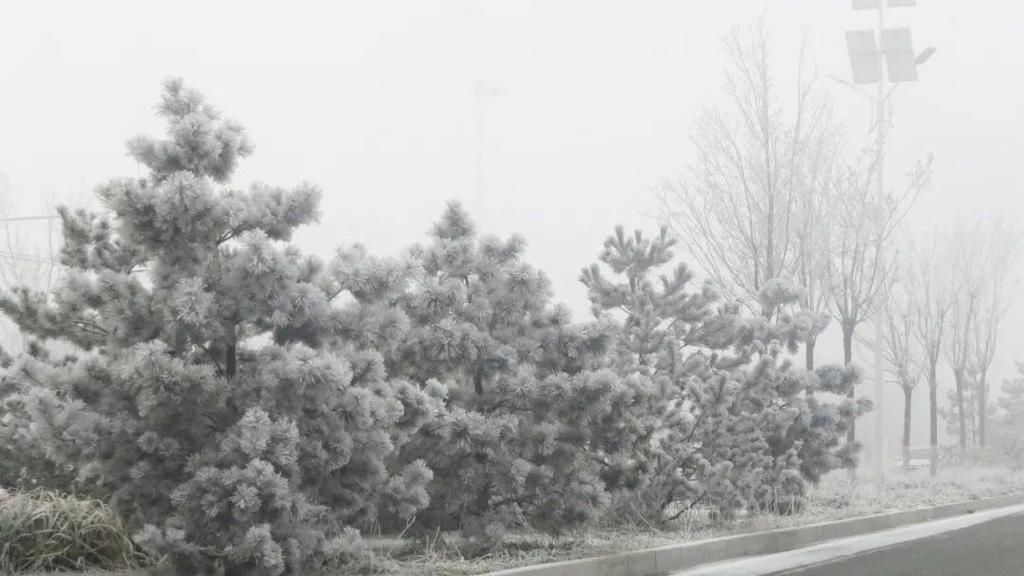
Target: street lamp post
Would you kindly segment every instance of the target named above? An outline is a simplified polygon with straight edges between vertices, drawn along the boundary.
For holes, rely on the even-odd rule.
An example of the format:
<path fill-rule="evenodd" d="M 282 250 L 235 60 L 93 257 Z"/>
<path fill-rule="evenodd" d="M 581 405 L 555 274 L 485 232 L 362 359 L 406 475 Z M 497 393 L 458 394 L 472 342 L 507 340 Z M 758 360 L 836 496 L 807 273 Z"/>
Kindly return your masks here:
<path fill-rule="evenodd" d="M 853 73 L 853 84 L 844 82 L 872 100 L 874 106 L 876 147 L 875 169 L 878 198 L 885 196 L 885 157 L 889 122 L 887 106 L 894 91 L 901 83 L 917 81 L 917 67 L 934 55 L 935 49 L 931 47 L 915 56 L 909 28 L 886 28 L 887 7 L 908 7 L 916 5 L 916 0 L 852 0 L 854 10 L 877 10 L 876 30 L 859 30 L 847 32 L 847 42 Z M 879 290 L 874 317 L 874 369 L 875 425 L 873 458 L 876 476 L 881 480 L 885 472 L 884 454 L 883 367 L 882 349 L 883 343 L 882 310 L 886 294 Z M 884 238 L 880 230 L 877 240 L 878 259 L 884 259 Z M 859 84 L 876 84 L 876 92 L 874 96 L 858 88 Z"/>
<path fill-rule="evenodd" d="M 485 208 L 484 204 L 485 186 L 484 176 L 485 172 L 484 156 L 485 148 L 485 134 L 486 104 L 488 100 L 499 94 L 500 90 L 481 80 L 475 84 L 476 113 L 476 151 L 475 166 L 476 172 L 475 187 L 477 207 L 477 215 L 478 225 L 482 231 L 485 225 Z"/>
<path fill-rule="evenodd" d="M 884 306 L 885 290 L 879 290 L 880 301 L 876 305 L 874 316 L 874 357 L 875 395 L 878 405 L 875 411 L 875 474 L 878 479 L 883 479 L 885 474 L 884 426 L 883 399 L 884 394 L 882 357 L 883 333 L 882 311 Z M 886 85 L 885 74 L 880 74 L 877 86 L 877 135 L 877 165 L 876 169 L 878 199 L 883 198 L 885 192 L 884 175 L 887 122 L 885 97 Z M 884 0 L 878 2 L 878 33 L 880 38 L 884 38 L 886 5 Z M 879 229 L 877 258 L 885 265 L 884 242 Z M 878 52 L 877 58 L 880 71 L 884 68 L 885 50 L 884 45 Z"/>

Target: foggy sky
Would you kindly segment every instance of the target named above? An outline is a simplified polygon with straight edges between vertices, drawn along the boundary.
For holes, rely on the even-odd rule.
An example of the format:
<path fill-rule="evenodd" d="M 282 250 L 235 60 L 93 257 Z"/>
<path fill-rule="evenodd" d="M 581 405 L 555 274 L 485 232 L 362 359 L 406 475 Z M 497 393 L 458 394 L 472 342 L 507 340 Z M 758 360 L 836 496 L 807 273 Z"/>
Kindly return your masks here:
<path fill-rule="evenodd" d="M 582 320 L 587 314 L 585 291 L 578 281 L 579 270 L 597 258 L 603 240 L 616 224 L 655 230 L 653 189 L 683 171 L 691 158 L 690 127 L 700 109 L 722 96 L 721 38 L 731 27 L 767 15 L 780 83 L 793 82 L 799 39 L 806 36 L 809 62 L 817 68 L 854 145 L 867 143 L 868 102 L 824 76 L 849 76 L 843 31 L 874 26 L 871 14 L 851 11 L 849 0 L 705 0 L 643 1 L 553 0 L 298 2 L 0 2 L 0 165 L 17 191 L 28 194 L 19 210 L 36 210 L 40 190 L 77 203 L 100 180 L 143 173 L 125 154 L 124 140 L 137 133 L 159 133 L 162 127 L 153 112 L 164 78 L 178 75 L 203 92 L 215 106 L 247 127 L 257 149 L 234 179 L 238 187 L 256 180 L 285 186 L 308 180 L 324 188 L 323 224 L 299 235 L 301 247 L 326 256 L 336 245 L 360 241 L 377 253 L 393 254 L 424 236 L 449 199 L 461 200 L 476 215 L 477 85 L 480 81 L 495 92 L 484 100 L 484 230 L 499 234 L 522 233 L 530 243 L 528 259 L 551 277 L 557 299 L 569 303 Z M 950 225 L 957 215 L 1020 214 L 1020 154 L 1024 150 L 1023 3 L 1013 0 L 919 0 L 920 7 L 890 11 L 892 25 L 911 24 L 918 50 L 933 44 L 940 50 L 921 72 L 921 83 L 901 87 L 896 94 L 888 179 L 896 186 L 915 158 L 935 153 L 935 185 L 913 210 L 912 226 Z M 1024 306 L 1018 306 L 1007 321 L 994 369 L 993 390 L 1012 372 Z M 818 346 L 824 360 L 840 360 L 838 339 Z M 923 419 L 914 429 L 920 443 L 927 437 Z M 926 402 L 926 386 L 920 387 L 917 401 Z M 890 405 L 898 411 L 895 385 Z"/>

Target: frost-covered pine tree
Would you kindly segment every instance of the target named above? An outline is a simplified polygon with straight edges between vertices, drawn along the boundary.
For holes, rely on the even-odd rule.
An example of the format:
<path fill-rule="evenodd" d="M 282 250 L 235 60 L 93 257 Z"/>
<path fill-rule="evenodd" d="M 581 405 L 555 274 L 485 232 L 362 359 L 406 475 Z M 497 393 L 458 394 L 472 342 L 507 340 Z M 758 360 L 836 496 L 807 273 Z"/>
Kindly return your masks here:
<path fill-rule="evenodd" d="M 767 306 L 780 311 L 774 319 L 741 316 L 738 305 L 723 303 L 709 284 L 693 289 L 693 274 L 685 264 L 672 265 L 675 242 L 664 230 L 653 238 L 637 232 L 629 236 L 620 228 L 607 239 L 599 263 L 583 270 L 582 280 L 588 288 L 595 316 L 617 320 L 619 327 L 611 360 L 616 372 L 630 384 L 635 399 L 615 433 L 630 447 L 619 451 L 626 459 L 607 462 L 602 478 L 620 496 L 622 508 L 641 511 L 647 521 L 667 521 L 696 505 L 708 505 L 725 516 L 740 508 L 757 508 L 778 500 L 781 493 L 789 501 L 802 495 L 805 479 L 815 481 L 821 472 L 847 463 L 839 441 L 845 424 L 857 413 L 853 406 L 828 404 L 813 397 L 814 390 L 842 391 L 853 382 L 851 372 L 825 367 L 812 374 L 793 368 L 783 353 L 794 349 L 813 323 L 784 311 L 798 301 L 797 294 L 773 284 L 761 292 Z"/>
<path fill-rule="evenodd" d="M 607 371 L 592 370 L 601 359 L 608 335 L 601 325 L 574 325 L 566 308 L 551 304 L 548 278 L 523 260 L 524 242 L 519 236 L 504 240 L 489 236 L 479 237 L 471 220 L 461 206 L 452 203 L 435 226 L 429 242 L 412 248 L 404 260 L 411 268 L 406 292 L 387 306 L 361 295 L 366 316 L 381 319 L 381 325 L 404 325 L 404 343 L 387 351 L 387 365 L 390 372 L 417 382 L 436 381 L 445 389 L 448 412 L 425 428 L 406 452 L 406 459 L 425 456 L 435 476 L 430 488 L 431 506 L 419 519 L 430 527 L 461 528 L 468 534 L 495 538 L 512 525 L 555 531 L 590 520 L 603 509 L 607 496 L 589 451 L 594 437 L 614 425 L 616 396 L 623 393 L 618 377 Z M 400 310 L 403 319 L 384 320 L 388 309 Z M 369 266 L 378 270 L 404 268 L 392 260 L 389 266 Z"/>
<path fill-rule="evenodd" d="M 695 505 L 707 504 L 727 510 L 738 505 L 727 500 L 743 500 L 737 495 L 718 494 L 726 482 L 737 483 L 742 466 L 756 473 L 765 451 L 755 433 L 753 437 L 727 409 L 740 386 L 730 368 L 746 361 L 729 353 L 738 320 L 735 308 L 718 308 L 717 297 L 708 284 L 697 290 L 691 290 L 692 273 L 682 264 L 663 272 L 673 259 L 673 242 L 664 232 L 651 239 L 638 231 L 628 236 L 621 227 L 607 239 L 599 263 L 584 269 L 581 280 L 588 288 L 593 311 L 598 318 L 619 322 L 611 363 L 617 373 L 630 385 L 634 400 L 621 418 L 616 434 L 623 447 L 604 463 L 603 477 L 618 499 L 616 508 L 641 514 L 648 523 L 665 521 Z M 734 462 L 718 455 L 727 444 L 740 448 Z M 711 429 L 720 432 L 714 447 L 707 436 Z"/>
<path fill-rule="evenodd" d="M 336 278 L 319 262 L 287 244 L 295 228 L 316 221 L 319 190 L 307 184 L 287 189 L 258 184 L 243 192 L 228 184 L 236 165 L 253 150 L 242 127 L 220 116 L 199 94 L 173 79 L 166 84 L 158 112 L 168 122 L 166 139 L 136 138 L 129 142 L 130 154 L 149 170 L 145 177 L 114 179 L 97 188 L 104 212 L 61 210 L 65 242 L 60 258 L 67 271 L 50 294 L 21 289 L 3 295 L 0 306 L 24 331 L 40 341 L 63 339 L 79 349 L 72 357 L 48 358 L 43 352 L 18 358 L 4 376 L 5 435 L 35 449 L 32 456 L 77 473 L 77 482 L 107 495 L 118 514 L 139 531 L 138 540 L 185 574 L 196 574 L 216 563 L 235 575 L 312 574 L 343 561 L 354 551 L 355 527 L 388 513 L 408 518 L 426 504 L 430 471 L 413 459 L 397 470 L 393 464 L 402 443 L 441 409 L 440 401 L 405 381 L 388 379 L 381 355 L 358 340 L 325 342 L 312 336 L 340 323 L 346 313 L 326 290 Z"/>
<path fill-rule="evenodd" d="M 1002 394 L 998 401 L 1000 411 L 994 422 L 993 431 L 993 447 L 1005 461 L 1016 468 L 1024 468 L 1024 363 L 1018 363 L 1017 368 L 1018 372 L 1017 376 L 1011 379 L 1006 379 L 1002 386 Z"/>

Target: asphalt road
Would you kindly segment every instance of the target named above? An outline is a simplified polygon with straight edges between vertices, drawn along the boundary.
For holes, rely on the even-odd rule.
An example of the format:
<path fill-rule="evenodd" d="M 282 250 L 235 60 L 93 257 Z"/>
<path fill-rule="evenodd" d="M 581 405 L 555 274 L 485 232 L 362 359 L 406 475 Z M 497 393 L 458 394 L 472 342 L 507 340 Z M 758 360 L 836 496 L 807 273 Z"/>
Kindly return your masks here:
<path fill-rule="evenodd" d="M 777 572 L 774 576 L 1024 576 L 1024 514 L 995 519 L 973 526 L 868 552 L 836 561 L 784 572 Z"/>

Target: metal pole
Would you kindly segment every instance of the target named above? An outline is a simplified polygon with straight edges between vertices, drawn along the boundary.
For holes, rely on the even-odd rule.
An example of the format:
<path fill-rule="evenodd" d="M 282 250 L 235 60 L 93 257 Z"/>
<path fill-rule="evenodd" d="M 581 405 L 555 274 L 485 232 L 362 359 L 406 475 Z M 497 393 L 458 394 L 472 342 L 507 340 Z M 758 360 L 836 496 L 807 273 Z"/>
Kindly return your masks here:
<path fill-rule="evenodd" d="M 476 120 L 477 136 L 476 173 L 477 215 L 478 228 L 482 231 L 484 227 L 484 149 L 485 119 L 484 104 L 486 95 L 485 91 L 485 87 L 482 82 L 478 82 L 476 86 L 476 94 L 477 116 Z"/>
<path fill-rule="evenodd" d="M 879 47 L 878 54 L 880 75 L 878 84 L 876 117 L 877 121 L 877 148 L 876 169 L 878 199 L 885 196 L 884 174 L 887 120 L 886 101 L 886 91 L 885 48 L 883 40 L 885 22 L 886 0 L 880 0 L 878 11 L 878 37 Z M 874 348 L 875 374 L 875 395 L 876 400 L 875 411 L 875 456 L 876 476 L 880 479 L 884 479 L 884 422 L 882 349 L 883 341 L 882 317 L 884 300 L 887 295 L 881 289 L 878 293 L 879 300 L 875 313 L 875 344 Z M 879 225 L 878 252 L 877 257 L 884 266 L 884 244 L 882 235 L 883 231 Z M 883 217 L 880 213 L 879 218 Z"/>

